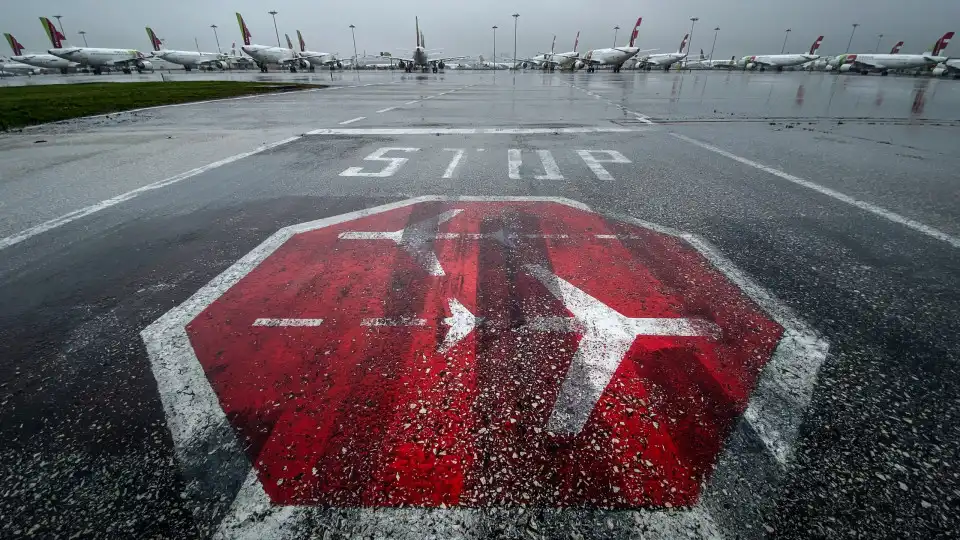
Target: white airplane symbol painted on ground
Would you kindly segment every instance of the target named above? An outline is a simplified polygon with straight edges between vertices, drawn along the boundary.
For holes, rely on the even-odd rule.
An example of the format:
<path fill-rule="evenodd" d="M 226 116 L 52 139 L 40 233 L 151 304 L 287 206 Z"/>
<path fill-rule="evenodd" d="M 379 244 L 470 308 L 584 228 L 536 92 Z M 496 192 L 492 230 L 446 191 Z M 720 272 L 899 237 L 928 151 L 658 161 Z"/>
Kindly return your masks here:
<path fill-rule="evenodd" d="M 713 323 L 697 319 L 675 318 L 634 318 L 625 316 L 540 265 L 526 265 L 524 269 L 556 297 L 574 317 L 531 317 L 527 324 L 514 330 L 521 331 L 579 333 L 582 337 L 567 372 L 547 424 L 548 431 L 561 434 L 574 435 L 581 432 L 597 403 L 638 336 L 674 336 L 687 337 L 719 335 L 719 328 Z M 483 317 L 477 317 L 458 300 L 452 298 L 449 303 L 451 316 L 443 319 L 442 323 L 449 327 L 443 342 L 438 348 L 438 353 L 445 354 L 482 324 L 491 324 Z M 369 327 L 398 326 L 427 327 L 428 320 L 412 317 L 365 319 L 360 324 Z M 254 326 L 319 326 L 323 319 L 308 319 L 309 323 L 300 323 L 298 319 L 257 319 Z"/>

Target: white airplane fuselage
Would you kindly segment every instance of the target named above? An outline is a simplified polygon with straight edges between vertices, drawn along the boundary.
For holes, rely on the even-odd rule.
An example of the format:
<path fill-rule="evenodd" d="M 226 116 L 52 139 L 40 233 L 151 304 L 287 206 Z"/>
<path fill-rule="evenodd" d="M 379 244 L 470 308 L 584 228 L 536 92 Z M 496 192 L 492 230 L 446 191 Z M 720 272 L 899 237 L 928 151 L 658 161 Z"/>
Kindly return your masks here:
<path fill-rule="evenodd" d="M 814 54 L 783 54 L 779 55 L 766 55 L 744 56 L 737 65 L 751 70 L 755 67 L 776 68 L 780 68 L 801 65 L 811 61 L 817 60 L 821 56 Z"/>
<path fill-rule="evenodd" d="M 663 68 L 667 68 L 687 57 L 687 53 L 675 52 L 673 53 L 666 53 L 649 55 L 642 58 L 637 61 L 637 66 L 639 67 L 645 64 Z"/>
<path fill-rule="evenodd" d="M 946 61 L 946 57 L 923 54 L 850 54 L 837 56 L 837 60 L 840 65 L 840 71 L 879 71 L 913 69 L 935 66 L 939 63 Z"/>
<path fill-rule="evenodd" d="M 638 54 L 640 50 L 638 47 L 618 47 L 616 48 L 595 49 L 590 51 L 586 54 L 585 59 L 596 65 L 604 65 L 619 66 L 623 64 L 628 60 Z"/>
<path fill-rule="evenodd" d="M 283 64 L 291 62 L 298 58 L 296 54 L 293 50 L 286 48 L 258 45 L 245 45 L 240 48 L 258 63 L 263 65 L 270 64 Z"/>
<path fill-rule="evenodd" d="M 169 62 L 187 67 L 213 66 L 225 68 L 224 56 L 222 54 L 206 52 L 170 50 L 160 50 L 153 53 L 157 57 Z"/>
<path fill-rule="evenodd" d="M 79 47 L 70 48 L 50 49 L 48 53 L 66 60 L 79 63 L 80 65 L 94 67 L 102 67 L 120 65 L 117 63 L 129 63 L 134 67 L 138 67 L 136 61 L 140 61 L 142 68 L 142 59 L 145 57 L 140 52 L 134 49 L 83 48 Z"/>
<path fill-rule="evenodd" d="M 310 64 L 314 66 L 325 66 L 331 64 L 335 64 L 339 63 L 335 55 L 330 53 L 310 51 L 302 51 L 302 55 L 306 57 L 305 60 Z"/>
<path fill-rule="evenodd" d="M 15 61 L 12 62 L 0 62 L 0 71 L 7 74 L 20 75 L 36 74 L 40 73 L 40 68 Z"/>
<path fill-rule="evenodd" d="M 61 69 L 78 67 L 79 63 L 70 61 L 50 54 L 25 54 L 11 57 L 11 60 L 39 68 L 54 69 Z"/>

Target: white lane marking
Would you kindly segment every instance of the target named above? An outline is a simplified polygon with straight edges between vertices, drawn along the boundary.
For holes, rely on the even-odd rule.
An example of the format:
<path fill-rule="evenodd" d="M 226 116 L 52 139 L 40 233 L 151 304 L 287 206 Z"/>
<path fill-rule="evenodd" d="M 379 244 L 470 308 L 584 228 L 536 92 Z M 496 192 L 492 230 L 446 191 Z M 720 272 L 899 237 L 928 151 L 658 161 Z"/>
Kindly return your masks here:
<path fill-rule="evenodd" d="M 405 103 L 404 105 L 410 105 L 415 104 L 419 102 L 419 100 L 413 100 Z"/>
<path fill-rule="evenodd" d="M 409 225 L 403 229 L 397 231 L 381 232 L 365 232 L 351 231 L 340 233 L 339 240 L 376 240 L 387 239 L 392 241 L 407 252 L 433 276 L 444 276 L 445 272 L 434 251 L 434 243 L 437 238 L 440 224 L 451 219 L 463 211 L 462 209 L 452 209 L 435 216 Z"/>
<path fill-rule="evenodd" d="M 452 178 L 452 176 L 464 155 L 466 149 L 446 148 L 445 147 L 444 151 L 451 151 L 455 153 L 450 163 L 446 169 L 442 177 L 445 178 Z"/>
<path fill-rule="evenodd" d="M 363 167 L 359 166 L 350 167 L 339 174 L 340 176 L 351 177 L 351 176 L 368 177 L 388 177 L 393 175 L 410 159 L 403 157 L 398 158 L 384 157 L 387 152 L 394 151 L 411 153 L 419 151 L 419 148 L 401 147 L 384 147 L 377 150 L 363 159 L 366 161 L 380 161 L 389 163 L 381 171 L 373 172 L 364 172 Z"/>
<path fill-rule="evenodd" d="M 253 324 L 253 326 L 276 327 L 311 327 L 320 326 L 324 319 L 308 319 L 286 318 L 258 318 Z"/>
<path fill-rule="evenodd" d="M 554 158 L 549 150 L 535 150 L 539 157 L 544 168 L 545 175 L 536 175 L 533 177 L 537 180 L 562 180 L 564 179 Z"/>
<path fill-rule="evenodd" d="M 907 227 L 928 236 L 945 242 L 956 248 L 960 248 L 960 238 L 948 234 L 940 230 L 896 213 L 874 204 L 856 199 L 845 194 L 771 167 L 731 153 L 710 144 L 676 133 L 670 133 L 674 137 L 736 161 L 763 171 L 863 210 L 890 221 Z"/>
<path fill-rule="evenodd" d="M 395 317 L 393 318 L 373 318 L 363 319 L 361 322 L 361 326 L 373 327 L 397 327 L 414 326 L 419 327 L 426 326 L 427 322 L 426 320 L 412 317 Z"/>
<path fill-rule="evenodd" d="M 32 237 L 132 199 L 144 193 L 170 185 L 222 166 L 265 151 L 290 142 L 298 140 L 301 136 L 295 136 L 262 146 L 250 151 L 235 155 L 179 174 L 141 187 L 89 206 L 74 211 L 32 227 L 0 240 L 0 250 L 10 247 Z"/>
<path fill-rule="evenodd" d="M 715 324 L 703 320 L 679 318 L 631 318 L 622 314 L 541 266 L 528 264 L 524 269 L 534 277 L 575 316 L 568 324 L 557 324 L 557 318 L 551 317 L 541 325 L 534 320 L 531 329 L 556 331 L 558 327 L 566 326 L 581 333 L 582 337 L 569 367 L 547 424 L 547 430 L 565 434 L 579 434 L 620 364 L 638 336 L 677 336 L 686 337 L 719 335 L 720 331 Z"/>
<path fill-rule="evenodd" d="M 588 167 L 600 181 L 614 181 L 613 177 L 600 163 L 630 163 L 632 162 L 616 150 L 577 150 L 578 155 L 582 158 Z M 593 154 L 606 154 L 610 159 L 599 159 Z"/>
<path fill-rule="evenodd" d="M 442 135 L 509 135 L 542 134 L 624 133 L 633 133 L 649 131 L 654 128 L 638 127 L 578 127 L 556 128 L 492 128 L 329 128 L 317 129 L 306 133 L 306 135 Z"/>
<path fill-rule="evenodd" d="M 362 117 L 358 117 L 348 120 L 339 123 L 339 125 L 347 125 L 355 122 L 360 121 L 366 118 L 365 116 L 360 116 Z"/>
<path fill-rule="evenodd" d="M 398 108 L 398 106 L 394 106 L 392 107 L 385 108 L 377 111 L 375 112 L 379 113 L 383 113 L 388 112 L 394 110 Z"/>
<path fill-rule="evenodd" d="M 517 180 L 521 179 L 520 170 L 522 163 L 522 155 L 520 149 L 508 149 L 508 175 L 509 179 Z"/>

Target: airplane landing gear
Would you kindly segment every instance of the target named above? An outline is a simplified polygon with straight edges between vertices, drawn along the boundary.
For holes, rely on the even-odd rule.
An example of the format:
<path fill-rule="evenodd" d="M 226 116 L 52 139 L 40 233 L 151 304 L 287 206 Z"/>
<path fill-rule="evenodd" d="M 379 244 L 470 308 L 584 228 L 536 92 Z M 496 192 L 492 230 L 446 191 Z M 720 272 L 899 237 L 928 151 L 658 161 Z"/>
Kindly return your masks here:
<path fill-rule="evenodd" d="M 290 73 L 297 73 L 297 69 L 295 65 L 291 65 L 289 69 L 290 71 Z"/>
<path fill-rule="evenodd" d="M 783 67 L 781 66 L 777 66 L 776 70 L 777 72 L 781 72 L 783 71 Z"/>
<path fill-rule="evenodd" d="M 125 67 L 121 69 L 124 74 L 131 74 L 132 72 L 132 70 L 128 67 Z"/>
<path fill-rule="evenodd" d="M 102 68 L 98 66 L 97 66 L 93 68 L 93 71 L 95 75 L 101 75 L 102 73 Z"/>

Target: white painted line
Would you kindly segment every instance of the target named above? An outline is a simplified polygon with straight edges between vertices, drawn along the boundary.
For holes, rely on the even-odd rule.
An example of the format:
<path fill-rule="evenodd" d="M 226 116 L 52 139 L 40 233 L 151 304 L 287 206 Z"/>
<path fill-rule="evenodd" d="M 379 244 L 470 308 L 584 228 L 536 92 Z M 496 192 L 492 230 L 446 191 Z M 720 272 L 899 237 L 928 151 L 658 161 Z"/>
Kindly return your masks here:
<path fill-rule="evenodd" d="M 902 225 L 928 236 L 945 242 L 956 248 L 960 248 L 960 238 L 948 234 L 940 230 L 896 213 L 879 206 L 854 198 L 842 193 L 796 176 L 731 153 L 709 144 L 680 134 L 671 133 L 672 136 L 741 163 L 745 164 L 835 199 L 868 212 L 892 222 Z"/>
<path fill-rule="evenodd" d="M 568 128 L 351 128 L 345 129 L 333 128 L 318 129 L 309 132 L 305 135 L 453 135 L 513 135 L 536 134 L 572 134 L 595 133 L 632 133 L 648 131 L 652 128 L 636 127 L 631 128 L 623 127 L 572 127 Z"/>
<path fill-rule="evenodd" d="M 602 165 L 602 163 L 611 163 L 628 164 L 632 162 L 618 151 L 612 150 L 577 150 L 578 155 L 581 157 L 588 167 L 600 181 L 614 181 L 613 177 Z M 594 154 L 606 154 L 609 159 L 600 159 Z"/>
<path fill-rule="evenodd" d="M 544 168 L 545 175 L 535 175 L 534 180 L 563 180 L 564 178 L 560 172 L 558 165 L 550 150 L 544 150 L 536 150 L 536 152 L 539 157 Z"/>
<path fill-rule="evenodd" d="M 442 177 L 445 178 L 452 178 L 453 174 L 463 157 L 465 153 L 465 149 L 445 148 L 444 151 L 451 151 L 455 153 L 450 163 L 444 173 Z"/>
<path fill-rule="evenodd" d="M 347 125 L 355 122 L 360 121 L 366 118 L 365 116 L 360 116 L 362 117 L 358 117 L 348 120 L 339 123 L 339 125 Z"/>
<path fill-rule="evenodd" d="M 409 317 L 397 317 L 395 318 L 379 318 L 363 319 L 361 322 L 361 326 L 373 327 L 393 327 L 416 326 L 420 327 L 425 326 L 428 322 L 424 319 Z"/>
<path fill-rule="evenodd" d="M 522 163 L 522 153 L 521 149 L 508 149 L 508 179 L 517 180 L 521 179 L 520 170 Z"/>
<path fill-rule="evenodd" d="M 285 318 L 258 318 L 253 324 L 253 326 L 274 327 L 311 327 L 320 326 L 324 319 L 307 319 Z"/>
<path fill-rule="evenodd" d="M 144 193 L 165 187 L 208 171 L 299 139 L 299 135 L 259 147 L 254 150 L 235 155 L 213 163 L 152 183 L 100 202 L 74 211 L 22 231 L 6 238 L 0 239 L 0 250 L 17 244 L 32 237 L 90 215 L 134 198 Z"/>
<path fill-rule="evenodd" d="M 388 112 L 394 110 L 398 108 L 397 106 L 392 106 L 394 107 L 390 107 L 386 108 L 376 111 L 378 113 L 383 113 Z"/>
<path fill-rule="evenodd" d="M 419 102 L 419 100 L 413 100 L 405 103 L 404 105 L 410 105 L 415 104 Z"/>

